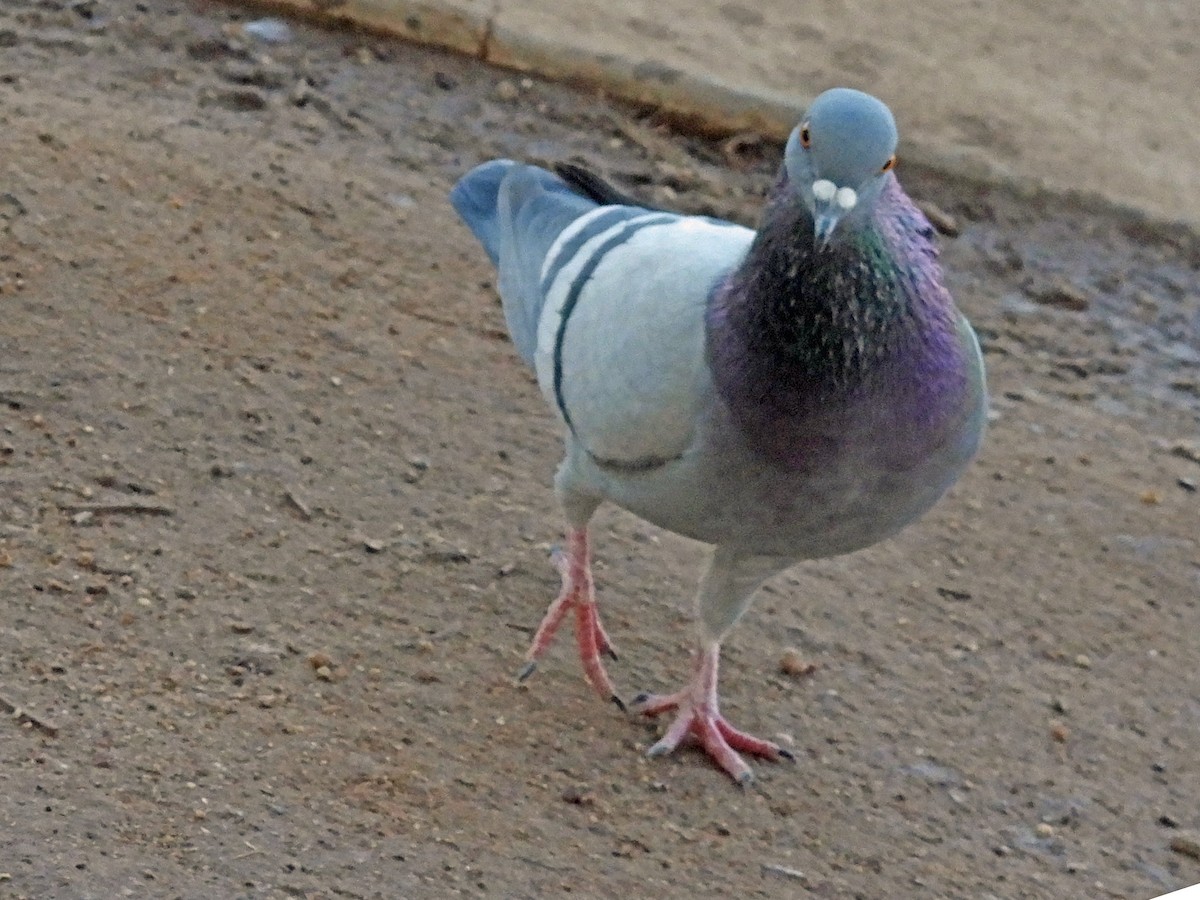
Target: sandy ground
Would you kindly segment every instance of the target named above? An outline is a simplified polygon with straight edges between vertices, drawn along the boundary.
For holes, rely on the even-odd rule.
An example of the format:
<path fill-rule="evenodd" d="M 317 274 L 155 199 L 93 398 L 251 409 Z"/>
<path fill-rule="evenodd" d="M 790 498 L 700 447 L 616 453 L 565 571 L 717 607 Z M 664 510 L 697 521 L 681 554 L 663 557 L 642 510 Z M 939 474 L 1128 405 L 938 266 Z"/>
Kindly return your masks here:
<path fill-rule="evenodd" d="M 0 672 L 0 744 L 0 896 L 45 898 L 714 896 L 1149 897 L 1199 881 L 1200 550 L 1198 546 L 1200 246 L 1190 233 L 1155 230 L 1099 209 L 1028 203 L 908 165 L 900 174 L 914 196 L 940 207 L 961 233 L 943 241 L 952 287 L 983 338 L 997 414 L 979 463 L 932 515 L 897 539 L 850 557 L 807 565 L 771 583 L 727 644 L 724 708 L 739 725 L 794 746 L 795 765 L 758 764 L 758 787 L 742 793 L 696 752 L 647 761 L 655 731 L 594 698 L 565 640 L 525 689 L 512 684 L 526 644 L 558 581 L 546 556 L 560 529 L 549 484 L 560 447 L 550 415 L 504 336 L 490 268 L 443 198 L 457 173 L 493 154 L 590 160 L 650 199 L 751 221 L 780 148 L 690 141 L 593 98 L 402 45 L 305 29 L 281 47 L 249 46 L 226 33 L 229 9 L 181 2 L 10 0 L 0 14 Z M 674 688 L 688 669 L 689 605 L 703 549 L 611 511 L 599 519 L 597 579 L 622 660 L 610 669 L 623 692 Z M 778 667 L 789 645 L 818 668 L 796 679 Z"/>
<path fill-rule="evenodd" d="M 1200 90 L 1200 5 L 1191 0 L 1077 2 L 1060 0 L 991 3 L 954 0 L 890 3 L 873 0 L 576 0 L 560 3 L 532 0 L 268 0 L 274 4 L 320 16 L 346 17 L 505 64 L 611 84 L 625 96 L 650 96 L 718 122 L 763 115 L 786 135 L 796 111 L 827 87 L 844 85 L 886 94 L 902 125 L 901 157 L 972 175 L 1096 194 L 1200 228 Z"/>

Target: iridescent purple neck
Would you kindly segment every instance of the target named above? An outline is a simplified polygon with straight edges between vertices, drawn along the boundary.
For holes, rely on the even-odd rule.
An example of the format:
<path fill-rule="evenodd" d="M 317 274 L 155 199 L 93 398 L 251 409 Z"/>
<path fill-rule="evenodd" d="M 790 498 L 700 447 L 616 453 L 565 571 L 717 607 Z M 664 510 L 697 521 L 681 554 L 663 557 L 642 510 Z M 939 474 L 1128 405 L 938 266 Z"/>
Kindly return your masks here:
<path fill-rule="evenodd" d="M 964 388 L 964 352 L 957 333 L 957 313 L 943 284 L 929 224 L 894 180 L 890 176 L 871 216 L 826 251 L 814 248 L 812 216 L 785 181 L 777 185 L 760 230 L 742 266 L 715 290 L 708 309 L 707 348 L 716 387 L 730 411 L 756 443 L 772 445 L 785 452 L 813 428 L 825 433 L 844 417 L 847 426 L 864 411 L 896 410 L 896 420 L 919 426 L 923 418 L 937 417 Z"/>

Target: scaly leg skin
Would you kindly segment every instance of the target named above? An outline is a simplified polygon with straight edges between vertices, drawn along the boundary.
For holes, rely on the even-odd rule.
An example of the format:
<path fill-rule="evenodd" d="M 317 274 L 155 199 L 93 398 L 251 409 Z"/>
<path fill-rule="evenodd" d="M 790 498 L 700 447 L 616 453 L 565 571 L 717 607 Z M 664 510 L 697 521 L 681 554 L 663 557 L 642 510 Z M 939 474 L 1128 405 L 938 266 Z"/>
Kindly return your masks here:
<path fill-rule="evenodd" d="M 586 679 L 601 697 L 625 708 L 607 674 L 600 657 L 603 653 L 617 659 L 612 643 L 600 622 L 590 567 L 590 555 L 587 528 L 569 529 L 566 552 L 556 551 L 554 561 L 562 576 L 562 588 L 557 598 L 551 603 L 536 632 L 527 655 L 527 662 L 517 677 L 522 682 L 536 670 L 537 662 L 547 649 L 563 620 L 571 610 L 575 610 L 575 635 Z"/>
<path fill-rule="evenodd" d="M 618 661 L 618 655 L 600 620 L 598 606 L 594 596 L 594 585 L 591 574 L 587 535 L 585 530 L 583 534 L 584 548 L 584 568 L 583 572 L 587 587 L 587 595 L 591 600 L 576 603 L 577 623 L 577 637 L 586 617 L 586 626 L 594 629 L 597 649 L 600 655 L 608 656 L 612 661 Z M 571 556 L 560 547 L 555 547 L 552 553 L 552 561 L 562 577 L 565 592 L 571 575 Z"/>
<path fill-rule="evenodd" d="M 720 644 L 712 641 L 698 651 L 692 681 L 681 691 L 668 695 L 641 695 L 635 699 L 631 708 L 634 712 L 652 717 L 668 711 L 677 711 L 676 717 L 662 738 L 649 749 L 648 755 L 655 757 L 672 753 L 689 735 L 697 740 L 703 748 L 739 785 L 745 786 L 753 782 L 753 773 L 737 751 L 743 752 L 775 761 L 794 758 L 790 752 L 771 742 L 754 737 L 731 726 L 719 713 L 717 685 Z"/>

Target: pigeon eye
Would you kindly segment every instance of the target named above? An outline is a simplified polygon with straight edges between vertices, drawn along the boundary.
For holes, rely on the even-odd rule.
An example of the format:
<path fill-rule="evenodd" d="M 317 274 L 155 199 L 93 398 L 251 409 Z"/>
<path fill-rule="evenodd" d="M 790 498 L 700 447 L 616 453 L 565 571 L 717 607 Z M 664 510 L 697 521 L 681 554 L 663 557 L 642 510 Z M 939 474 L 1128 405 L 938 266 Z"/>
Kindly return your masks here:
<path fill-rule="evenodd" d="M 802 124 L 800 132 L 800 142 L 802 147 L 807 148 L 811 147 L 811 136 L 808 122 Z"/>
<path fill-rule="evenodd" d="M 887 172 L 894 168 L 897 162 L 897 157 L 893 154 L 883 165 L 881 168 L 881 172 Z"/>

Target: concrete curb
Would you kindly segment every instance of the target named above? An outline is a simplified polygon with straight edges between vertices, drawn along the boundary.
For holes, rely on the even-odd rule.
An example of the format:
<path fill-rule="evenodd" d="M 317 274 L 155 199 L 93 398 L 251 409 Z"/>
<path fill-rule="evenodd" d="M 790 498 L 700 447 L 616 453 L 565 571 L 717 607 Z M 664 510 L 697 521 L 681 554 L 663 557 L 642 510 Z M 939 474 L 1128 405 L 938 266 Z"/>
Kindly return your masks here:
<path fill-rule="evenodd" d="M 716 137 L 751 131 L 779 140 L 785 139 L 810 98 L 785 97 L 765 90 L 753 92 L 735 89 L 715 79 L 703 78 L 669 67 L 608 54 L 589 54 L 552 42 L 516 32 L 481 15 L 442 7 L 436 2 L 417 0 L 241 0 L 241 5 L 270 9 L 314 22 L 359 28 L 432 47 L 454 51 L 502 68 L 603 91 L 615 97 L 659 110 L 664 117 L 689 132 Z"/>
<path fill-rule="evenodd" d="M 516 32 L 495 22 L 490 15 L 447 8 L 436 0 L 232 0 L 235 4 L 274 11 L 321 24 L 356 28 L 466 55 L 495 66 L 603 92 L 622 100 L 655 109 L 664 119 L 684 131 L 709 137 L 723 137 L 751 131 L 782 142 L 800 118 L 811 97 L 785 95 L 769 90 L 742 90 L 716 79 L 614 54 L 598 53 Z M 902 154 L 908 162 L 985 186 L 1002 188 L 1028 200 L 1065 201 L 1137 224 L 1174 241 L 1200 241 L 1200 223 L 1157 215 L 1104 195 L 1014 172 L 975 147 L 935 145 L 905 138 Z"/>

